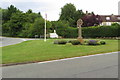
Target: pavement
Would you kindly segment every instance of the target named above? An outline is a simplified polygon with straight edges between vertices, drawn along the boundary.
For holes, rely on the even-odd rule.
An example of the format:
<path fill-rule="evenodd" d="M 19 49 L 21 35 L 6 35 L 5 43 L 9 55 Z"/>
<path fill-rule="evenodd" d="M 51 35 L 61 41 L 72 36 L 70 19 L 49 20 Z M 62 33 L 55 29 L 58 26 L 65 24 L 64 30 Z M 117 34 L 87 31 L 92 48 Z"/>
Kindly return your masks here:
<path fill-rule="evenodd" d="M 2 68 L 2 77 L 5 78 L 118 78 L 118 53 L 106 53 L 108 54 L 92 55 L 93 56 L 80 57 L 68 59 L 59 60 L 43 62 L 28 64 L 21 65 L 7 66 Z"/>

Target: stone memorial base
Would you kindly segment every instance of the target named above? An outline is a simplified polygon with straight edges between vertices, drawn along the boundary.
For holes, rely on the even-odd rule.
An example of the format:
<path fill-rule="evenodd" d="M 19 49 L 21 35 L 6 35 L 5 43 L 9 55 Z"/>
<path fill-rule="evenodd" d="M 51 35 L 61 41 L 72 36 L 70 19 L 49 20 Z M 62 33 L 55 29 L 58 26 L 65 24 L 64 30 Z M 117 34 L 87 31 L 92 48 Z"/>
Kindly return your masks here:
<path fill-rule="evenodd" d="M 79 43 L 84 43 L 84 41 L 82 37 L 78 37 L 77 40 L 81 42 Z"/>

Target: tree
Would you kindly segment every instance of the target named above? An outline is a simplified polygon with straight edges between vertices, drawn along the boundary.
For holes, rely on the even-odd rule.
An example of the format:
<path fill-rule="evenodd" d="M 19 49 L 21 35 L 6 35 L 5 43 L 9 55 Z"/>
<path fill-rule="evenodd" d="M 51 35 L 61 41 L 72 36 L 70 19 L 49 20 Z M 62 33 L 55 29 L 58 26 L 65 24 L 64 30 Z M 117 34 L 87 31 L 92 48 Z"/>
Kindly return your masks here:
<path fill-rule="evenodd" d="M 85 14 L 82 10 L 77 10 L 75 13 L 75 23 L 74 24 L 76 28 L 76 24 L 77 20 L 82 18 Z"/>
<path fill-rule="evenodd" d="M 40 35 L 38 36 L 43 35 L 44 35 L 44 26 L 45 28 L 44 24 L 45 26 L 45 20 L 42 18 L 36 18 L 34 24 L 33 25 L 32 32 L 32 36 L 36 35 Z M 47 28 L 47 33 L 51 32 L 50 31 L 49 27 L 50 28 L 51 28 L 51 24 L 48 20 L 47 22 L 47 26 L 46 24 Z"/>
<path fill-rule="evenodd" d="M 20 34 L 19 33 L 19 37 L 29 37 L 27 38 L 32 37 L 34 36 L 32 33 L 33 28 L 33 24 L 29 23 L 24 23 L 24 25 L 22 26 L 24 26 Z"/>
<path fill-rule="evenodd" d="M 3 9 L 3 16 L 2 14 L 3 17 L 2 18 L 4 22 L 4 23 L 10 20 L 11 17 L 13 13 L 21 12 L 17 9 L 17 8 L 12 5 L 9 5 L 11 6 L 6 9 Z"/>
<path fill-rule="evenodd" d="M 28 20 L 30 23 L 34 23 L 35 19 L 38 18 L 42 18 L 41 13 L 40 15 L 40 11 L 37 15 L 37 13 L 33 13 L 29 11 L 27 12 L 26 13 L 26 18 L 28 18 Z"/>
<path fill-rule="evenodd" d="M 95 26 L 99 25 L 102 21 L 101 22 L 101 17 L 98 15 L 96 15 L 92 12 L 91 14 L 87 14 L 82 17 L 83 23 L 83 25 L 81 26 L 86 27 L 91 26 Z"/>
<path fill-rule="evenodd" d="M 84 16 L 84 12 L 81 10 L 76 10 L 76 6 L 75 8 L 74 4 L 69 3 L 67 4 L 61 8 L 61 12 L 59 20 L 69 22 L 69 26 L 74 27 L 76 27 L 76 24 L 77 20 Z"/>
<path fill-rule="evenodd" d="M 29 9 L 26 13 L 31 14 L 29 13 L 33 13 L 31 9 Z"/>
<path fill-rule="evenodd" d="M 19 12 L 12 14 L 11 18 L 10 19 L 10 20 L 3 24 L 3 34 L 6 33 L 10 35 L 8 36 L 18 36 L 20 32 L 21 32 L 23 28 L 23 25 L 26 21 L 27 23 L 27 18 L 26 18 L 24 13 L 20 12 Z"/>
<path fill-rule="evenodd" d="M 63 7 L 61 9 L 60 19 L 58 20 L 62 20 L 70 23 L 71 27 L 73 25 L 75 17 L 76 8 L 73 4 L 69 3 L 70 4 L 67 4 Z"/>

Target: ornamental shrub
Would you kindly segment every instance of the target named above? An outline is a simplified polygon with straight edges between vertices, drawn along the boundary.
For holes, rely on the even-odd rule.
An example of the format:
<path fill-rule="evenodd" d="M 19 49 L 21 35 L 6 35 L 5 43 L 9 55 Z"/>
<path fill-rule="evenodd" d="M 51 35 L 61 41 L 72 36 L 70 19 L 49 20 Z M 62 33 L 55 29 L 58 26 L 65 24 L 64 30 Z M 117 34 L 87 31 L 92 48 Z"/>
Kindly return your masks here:
<path fill-rule="evenodd" d="M 73 40 L 69 42 L 73 45 L 77 45 L 81 44 L 80 41 L 76 40 Z"/>
<path fill-rule="evenodd" d="M 90 40 L 86 43 L 88 43 L 88 45 L 98 45 L 98 41 L 96 40 Z"/>
<path fill-rule="evenodd" d="M 105 45 L 107 43 L 104 41 L 100 41 L 101 46 L 102 45 Z"/>
<path fill-rule="evenodd" d="M 66 44 L 68 42 L 64 40 L 56 40 L 55 39 L 54 44 Z"/>
<path fill-rule="evenodd" d="M 58 44 L 58 40 L 56 40 L 55 39 L 54 44 Z"/>

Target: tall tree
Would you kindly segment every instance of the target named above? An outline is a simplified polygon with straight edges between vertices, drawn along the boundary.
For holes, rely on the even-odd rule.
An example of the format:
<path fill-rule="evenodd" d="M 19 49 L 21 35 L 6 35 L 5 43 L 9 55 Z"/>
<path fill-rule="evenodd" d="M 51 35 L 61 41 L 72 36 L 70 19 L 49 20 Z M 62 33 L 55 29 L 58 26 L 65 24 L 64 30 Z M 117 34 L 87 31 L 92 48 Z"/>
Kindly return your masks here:
<path fill-rule="evenodd" d="M 26 13 L 30 13 L 28 14 L 32 13 L 32 11 L 30 8 Z"/>
<path fill-rule="evenodd" d="M 82 16 L 83 18 L 84 12 L 81 10 L 76 10 L 76 6 L 75 8 L 74 4 L 68 3 L 61 8 L 61 12 L 59 20 L 69 22 L 69 25 L 73 27 L 76 27 L 76 24 L 77 20 L 81 18 Z"/>
<path fill-rule="evenodd" d="M 74 22 L 75 17 L 76 7 L 75 8 L 74 4 L 68 3 L 63 7 L 61 9 L 60 19 L 58 20 L 67 21 L 70 23 L 71 27 L 72 26 Z"/>
<path fill-rule="evenodd" d="M 3 17 L 2 18 L 4 22 L 8 22 L 6 21 L 10 20 L 11 17 L 13 13 L 20 12 L 17 8 L 12 5 L 11 5 L 6 9 L 7 10 L 3 9 Z"/>
<path fill-rule="evenodd" d="M 3 24 L 3 33 L 6 33 L 10 35 L 8 36 L 18 36 L 20 32 L 21 32 L 23 28 L 23 25 L 26 21 L 27 23 L 27 18 L 26 18 L 24 13 L 20 12 L 19 12 L 12 14 L 11 18 L 10 19 L 10 20 Z"/>
<path fill-rule="evenodd" d="M 78 19 L 82 18 L 85 14 L 82 10 L 77 10 L 75 14 L 75 23 L 74 24 L 76 28 L 76 23 Z"/>

